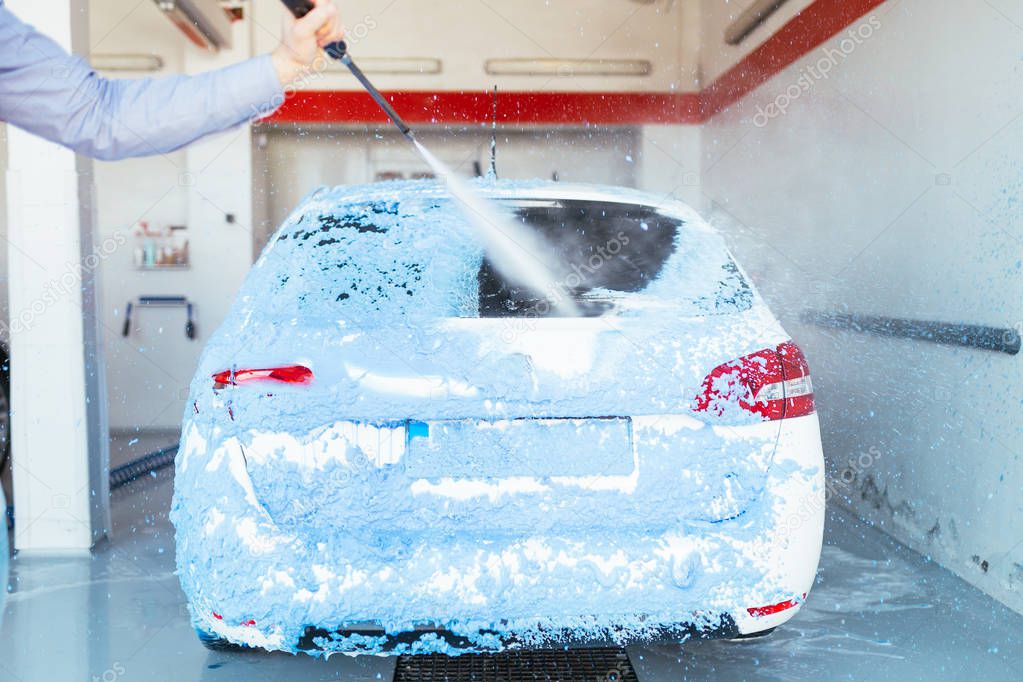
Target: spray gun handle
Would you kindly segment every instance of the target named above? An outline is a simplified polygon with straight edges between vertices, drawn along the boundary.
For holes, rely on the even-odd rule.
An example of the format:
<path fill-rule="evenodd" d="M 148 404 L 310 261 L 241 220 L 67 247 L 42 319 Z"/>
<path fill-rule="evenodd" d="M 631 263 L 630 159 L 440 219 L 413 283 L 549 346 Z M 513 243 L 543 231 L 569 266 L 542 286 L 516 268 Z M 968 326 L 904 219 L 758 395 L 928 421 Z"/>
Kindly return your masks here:
<path fill-rule="evenodd" d="M 405 136 L 410 140 L 414 141 L 410 128 L 401 118 L 386 99 L 370 82 L 347 53 L 347 44 L 343 41 L 337 41 L 328 45 L 324 48 L 327 55 L 345 64 L 352 73 Z M 316 7 L 311 0 L 281 0 L 296 18 L 302 18 Z"/>
<path fill-rule="evenodd" d="M 345 62 L 347 64 L 350 60 L 347 53 L 347 44 L 344 40 L 331 43 L 325 46 L 324 50 L 327 55 L 339 61 Z"/>
<path fill-rule="evenodd" d="M 281 0 L 287 8 L 296 18 L 301 19 L 316 7 L 311 0 Z M 324 47 L 325 52 L 331 57 L 340 61 L 344 60 L 347 52 L 347 44 L 343 41 L 338 41 L 330 44 Z"/>
<path fill-rule="evenodd" d="M 310 0 L 282 0 L 283 3 L 294 16 L 299 19 L 303 18 L 303 17 L 315 8 L 314 3 Z"/>

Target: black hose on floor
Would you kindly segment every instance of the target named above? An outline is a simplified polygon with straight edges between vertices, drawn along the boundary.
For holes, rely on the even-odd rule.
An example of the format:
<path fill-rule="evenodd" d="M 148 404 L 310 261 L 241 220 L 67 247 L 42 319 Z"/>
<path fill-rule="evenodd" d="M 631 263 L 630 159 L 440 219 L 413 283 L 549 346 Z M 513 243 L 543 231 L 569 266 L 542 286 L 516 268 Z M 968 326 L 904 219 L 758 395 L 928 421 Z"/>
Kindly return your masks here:
<path fill-rule="evenodd" d="M 113 491 L 133 481 L 156 472 L 173 464 L 179 445 L 173 445 L 148 454 L 110 470 L 110 476 L 109 489 Z"/>

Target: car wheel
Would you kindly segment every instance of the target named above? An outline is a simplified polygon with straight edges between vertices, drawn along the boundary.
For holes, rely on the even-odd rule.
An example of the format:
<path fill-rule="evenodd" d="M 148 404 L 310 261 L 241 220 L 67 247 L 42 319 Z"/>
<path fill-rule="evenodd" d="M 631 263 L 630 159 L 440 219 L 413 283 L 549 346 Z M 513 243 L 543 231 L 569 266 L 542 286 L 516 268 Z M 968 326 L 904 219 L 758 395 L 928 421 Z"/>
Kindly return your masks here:
<path fill-rule="evenodd" d="M 223 652 L 237 652 L 252 651 L 251 647 L 246 646 L 233 643 L 226 639 L 202 629 L 196 628 L 196 634 L 203 646 L 212 651 Z"/>

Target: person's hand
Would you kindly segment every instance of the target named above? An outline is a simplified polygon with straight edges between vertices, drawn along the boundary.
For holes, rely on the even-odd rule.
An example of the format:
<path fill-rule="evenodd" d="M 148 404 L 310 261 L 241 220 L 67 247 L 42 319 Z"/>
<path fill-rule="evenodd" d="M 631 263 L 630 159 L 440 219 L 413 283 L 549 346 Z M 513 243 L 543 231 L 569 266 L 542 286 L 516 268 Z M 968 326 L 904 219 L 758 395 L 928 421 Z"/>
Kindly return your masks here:
<path fill-rule="evenodd" d="M 344 38 L 344 29 L 341 23 L 338 9 L 333 0 L 313 0 L 316 7 L 300 19 L 295 19 L 289 12 L 285 12 L 281 44 L 272 54 L 273 62 L 282 86 L 287 86 L 313 67 L 321 48 Z"/>

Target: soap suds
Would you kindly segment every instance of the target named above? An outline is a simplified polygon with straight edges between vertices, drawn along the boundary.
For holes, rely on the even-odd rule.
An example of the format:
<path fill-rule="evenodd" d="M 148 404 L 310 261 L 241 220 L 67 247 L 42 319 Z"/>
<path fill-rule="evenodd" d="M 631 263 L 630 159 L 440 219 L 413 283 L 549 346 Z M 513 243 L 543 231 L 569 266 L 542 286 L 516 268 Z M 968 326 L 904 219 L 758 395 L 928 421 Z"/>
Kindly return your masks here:
<path fill-rule="evenodd" d="M 290 215 L 250 273 L 230 313 L 203 353 L 185 414 L 172 515 L 178 534 L 178 568 L 197 626 L 243 643 L 295 652 L 309 625 L 330 632 L 368 621 L 395 635 L 429 623 L 467 638 L 461 647 L 428 633 L 387 653 L 485 650 L 513 633 L 523 645 L 550 643 L 557 633 L 624 641 L 688 619 L 712 619 L 753 603 L 768 604 L 791 597 L 771 559 L 770 541 L 778 523 L 772 477 L 785 476 L 786 486 L 813 485 L 817 471 L 772 467 L 779 426 L 741 413 L 691 416 L 689 409 L 704 377 L 719 363 L 784 341 L 787 337 L 753 291 L 739 304 L 715 299 L 715 292 L 744 290 L 719 237 L 684 206 L 666 205 L 681 222 L 674 252 L 659 277 L 640 291 L 616 294 L 614 310 L 599 318 L 533 318 L 502 337 L 499 319 L 478 318 L 479 273 L 484 253 L 441 188 L 425 182 L 316 190 Z M 310 386 L 234 387 L 214 391 L 209 376 L 226 368 L 296 364 L 310 366 L 316 378 Z M 382 653 L 384 637 L 329 635 L 315 639 L 326 651 Z M 541 183 L 500 183 L 487 191 L 505 195 L 567 191 Z M 612 190 L 622 201 L 651 199 L 629 191 Z M 606 198 L 611 190 L 574 189 Z"/>

